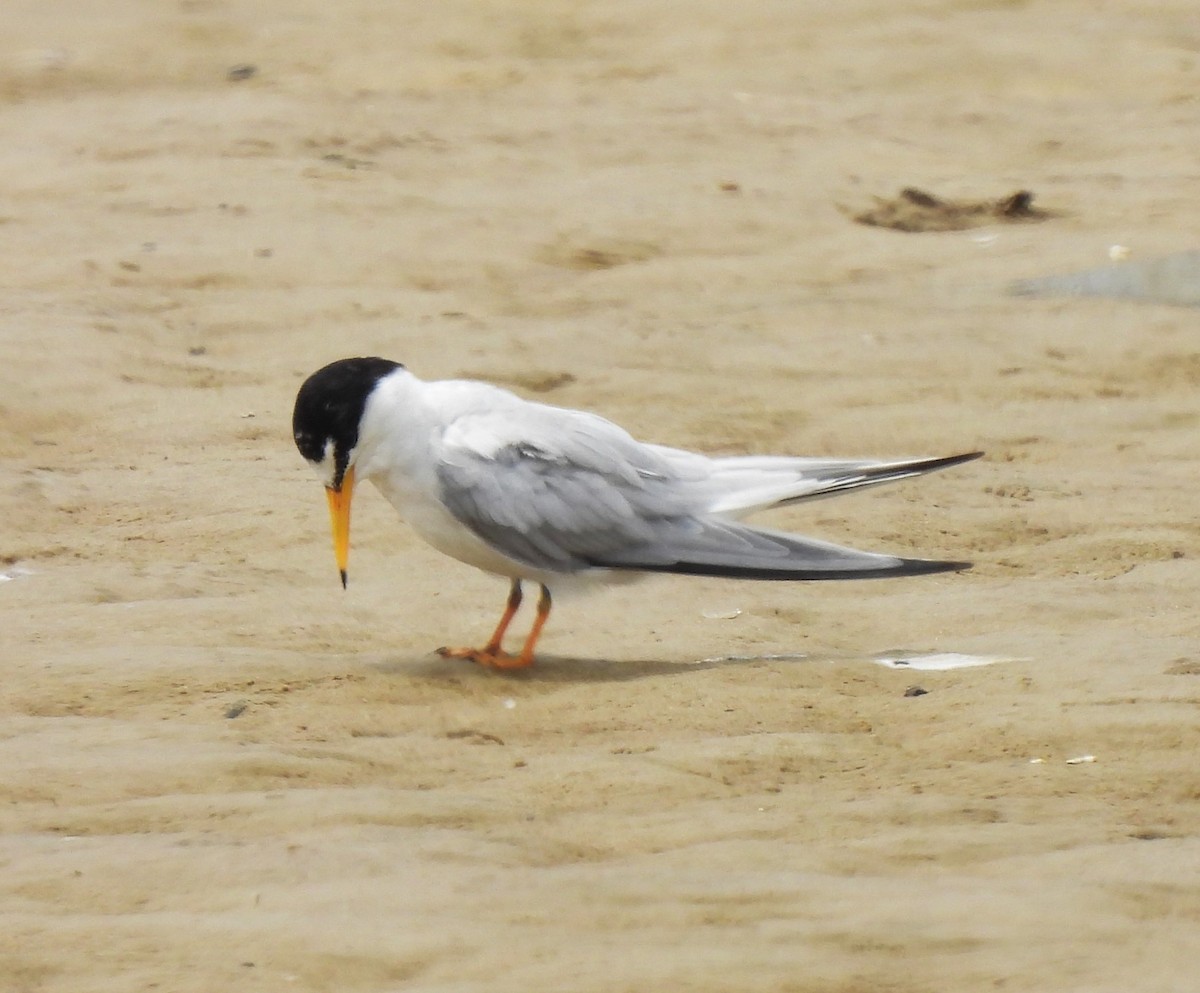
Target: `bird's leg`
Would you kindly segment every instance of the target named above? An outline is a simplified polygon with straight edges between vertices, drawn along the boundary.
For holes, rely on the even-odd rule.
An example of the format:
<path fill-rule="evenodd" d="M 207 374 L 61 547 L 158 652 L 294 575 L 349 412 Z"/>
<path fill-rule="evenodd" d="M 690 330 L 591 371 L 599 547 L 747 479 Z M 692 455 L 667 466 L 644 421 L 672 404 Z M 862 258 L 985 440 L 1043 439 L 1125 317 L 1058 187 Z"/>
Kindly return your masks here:
<path fill-rule="evenodd" d="M 502 654 L 501 647 L 503 638 L 513 618 L 517 612 L 522 602 L 523 596 L 521 581 L 517 579 L 513 579 L 511 584 L 510 593 L 506 603 L 506 607 L 498 624 L 487 644 L 482 651 L 486 654 L 496 656 Z"/>
<path fill-rule="evenodd" d="M 507 665 L 501 666 L 507 668 L 527 667 L 534 664 L 534 649 L 537 641 L 551 611 L 552 601 L 549 589 L 543 583 L 537 607 L 535 620 L 528 635 L 520 655 L 514 659 L 510 659 Z"/>
<path fill-rule="evenodd" d="M 515 580 L 506 611 L 491 642 L 482 649 L 439 649 L 439 653 L 445 657 L 464 658 L 491 668 L 504 670 L 526 668 L 534 664 L 534 649 L 551 610 L 552 601 L 549 589 L 542 584 L 534 622 L 520 654 L 515 656 L 503 652 L 499 647 L 500 639 L 521 601 L 520 582 Z"/>
<path fill-rule="evenodd" d="M 510 657 L 504 654 L 501 647 L 503 638 L 523 599 L 522 587 L 520 579 L 513 579 L 505 609 L 496 628 L 488 642 L 482 649 L 442 647 L 437 650 L 438 654 L 444 657 L 468 659 L 486 665 L 496 665 Z"/>

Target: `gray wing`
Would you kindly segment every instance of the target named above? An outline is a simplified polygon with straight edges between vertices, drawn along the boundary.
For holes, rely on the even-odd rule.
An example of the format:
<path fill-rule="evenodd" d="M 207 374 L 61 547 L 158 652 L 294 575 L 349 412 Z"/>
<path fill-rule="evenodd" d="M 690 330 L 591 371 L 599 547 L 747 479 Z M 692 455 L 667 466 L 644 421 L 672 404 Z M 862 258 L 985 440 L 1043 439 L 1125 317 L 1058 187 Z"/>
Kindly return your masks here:
<path fill-rule="evenodd" d="M 460 445 L 444 453 L 437 469 L 441 500 L 452 515 L 483 540 L 510 557 L 540 570 L 570 572 L 591 568 L 617 551 L 650 545 L 661 521 L 692 515 L 700 504 L 662 460 L 623 433 L 612 437 L 585 422 L 573 431 L 556 431 L 552 443 L 514 440 L 484 452 Z"/>
<path fill-rule="evenodd" d="M 867 552 L 784 532 L 755 528 L 717 516 L 660 522 L 652 542 L 637 548 L 615 550 L 595 565 L 607 568 L 743 579 L 793 581 L 881 578 L 969 569 L 969 562 L 914 559 Z"/>
<path fill-rule="evenodd" d="M 707 490 L 695 480 L 678 474 L 648 446 L 643 446 L 607 422 L 586 420 L 553 424 L 555 431 L 535 435 L 554 442 L 512 441 L 483 450 L 459 445 L 446 452 L 438 468 L 441 499 L 452 515 L 482 539 L 511 558 L 539 570 L 570 573 L 592 568 L 668 572 L 756 579 L 823 579 L 864 578 L 933 572 L 966 567 L 966 563 L 917 560 L 860 551 L 781 532 L 753 528 L 722 517 L 706 514 Z"/>

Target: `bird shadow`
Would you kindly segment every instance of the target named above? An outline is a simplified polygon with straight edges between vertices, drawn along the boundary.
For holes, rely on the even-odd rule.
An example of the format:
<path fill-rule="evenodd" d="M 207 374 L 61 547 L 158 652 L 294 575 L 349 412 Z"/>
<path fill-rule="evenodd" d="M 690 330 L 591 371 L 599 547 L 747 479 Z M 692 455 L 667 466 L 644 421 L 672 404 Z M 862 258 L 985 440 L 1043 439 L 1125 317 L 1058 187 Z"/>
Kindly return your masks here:
<path fill-rule="evenodd" d="M 435 681 L 460 681 L 463 677 L 512 683 L 544 684 L 617 683 L 662 676 L 682 676 L 697 672 L 733 666 L 749 666 L 757 663 L 810 662 L 823 660 L 805 653 L 731 655 L 692 660 L 594 658 L 539 655 L 534 666 L 522 669 L 500 670 L 487 668 L 471 662 L 432 655 L 415 660 L 398 659 L 377 663 L 372 667 L 381 673 L 423 678 Z"/>

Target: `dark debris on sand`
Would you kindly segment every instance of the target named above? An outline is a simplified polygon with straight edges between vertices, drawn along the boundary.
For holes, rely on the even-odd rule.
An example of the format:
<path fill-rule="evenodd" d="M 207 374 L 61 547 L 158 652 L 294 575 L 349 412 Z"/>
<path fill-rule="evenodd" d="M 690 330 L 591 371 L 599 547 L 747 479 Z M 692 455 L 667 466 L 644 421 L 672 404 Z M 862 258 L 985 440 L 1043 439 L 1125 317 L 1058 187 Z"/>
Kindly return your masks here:
<path fill-rule="evenodd" d="M 1034 193 L 1023 189 L 996 200 L 948 200 L 909 186 L 893 199 L 876 198 L 875 206 L 852 216 L 857 223 L 908 232 L 953 231 L 969 229 L 999 222 L 1021 222 L 1042 221 L 1058 215 L 1053 212 L 1033 206 Z"/>

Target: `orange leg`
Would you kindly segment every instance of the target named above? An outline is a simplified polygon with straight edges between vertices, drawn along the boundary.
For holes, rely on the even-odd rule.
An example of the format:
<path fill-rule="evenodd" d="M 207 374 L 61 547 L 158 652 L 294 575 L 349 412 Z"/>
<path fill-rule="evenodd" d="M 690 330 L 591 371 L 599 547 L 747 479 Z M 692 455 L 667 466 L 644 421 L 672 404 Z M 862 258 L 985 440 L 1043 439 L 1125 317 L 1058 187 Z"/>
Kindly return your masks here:
<path fill-rule="evenodd" d="M 512 620 L 522 603 L 523 595 L 520 579 L 512 579 L 509 597 L 506 603 L 506 607 L 496 628 L 483 651 L 486 655 L 502 655 L 501 647 L 503 638 Z"/>
<path fill-rule="evenodd" d="M 495 665 L 501 661 L 510 658 L 502 650 L 502 642 L 505 634 L 523 599 L 521 583 L 519 579 L 513 579 L 505 609 L 497 626 L 487 644 L 482 649 L 441 647 L 436 651 L 444 657 L 468 659 L 487 665 Z"/>
<path fill-rule="evenodd" d="M 534 662 L 534 648 L 549 615 L 552 604 L 550 591 L 542 584 L 534 622 L 520 655 L 514 656 L 501 651 L 501 641 L 522 600 L 520 580 L 514 580 L 505 611 L 492 637 L 483 649 L 463 649 L 441 648 L 437 652 L 444 657 L 468 659 L 482 665 L 497 669 L 514 669 L 530 667 Z"/>
<path fill-rule="evenodd" d="M 512 660 L 516 663 L 507 667 L 530 667 L 534 662 L 534 648 L 551 611 L 552 603 L 550 591 L 546 586 L 542 585 L 534 622 L 525 642 L 521 653 L 517 660 Z"/>

